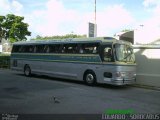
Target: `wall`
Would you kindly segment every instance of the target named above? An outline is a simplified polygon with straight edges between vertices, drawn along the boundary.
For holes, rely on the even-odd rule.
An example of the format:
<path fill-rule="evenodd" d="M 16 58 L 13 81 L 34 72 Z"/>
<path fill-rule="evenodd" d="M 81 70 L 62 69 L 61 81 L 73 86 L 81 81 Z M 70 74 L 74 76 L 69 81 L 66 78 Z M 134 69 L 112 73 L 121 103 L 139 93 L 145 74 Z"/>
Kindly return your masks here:
<path fill-rule="evenodd" d="M 135 30 L 134 31 L 134 46 L 138 46 L 140 47 L 136 47 L 135 51 L 136 59 L 138 65 L 137 66 L 137 84 L 146 85 L 157 87 L 160 87 L 160 33 L 160 27 L 150 27 L 144 26 L 139 28 Z"/>
<path fill-rule="evenodd" d="M 152 47 L 144 47 L 136 48 L 134 49 L 136 57 L 137 67 L 137 84 L 144 85 L 152 86 L 156 87 L 160 87 L 160 47 L 156 47 L 154 46 Z"/>
<path fill-rule="evenodd" d="M 10 42 L 4 39 L 2 39 L 2 44 L 1 42 L 2 47 L 0 47 L 0 53 L 2 51 L 2 53 L 10 53 L 12 48 L 12 46 Z M 1 50 L 1 49 L 2 49 L 3 50 Z"/>
<path fill-rule="evenodd" d="M 0 45 L 0 54 L 2 51 L 2 45 Z"/>

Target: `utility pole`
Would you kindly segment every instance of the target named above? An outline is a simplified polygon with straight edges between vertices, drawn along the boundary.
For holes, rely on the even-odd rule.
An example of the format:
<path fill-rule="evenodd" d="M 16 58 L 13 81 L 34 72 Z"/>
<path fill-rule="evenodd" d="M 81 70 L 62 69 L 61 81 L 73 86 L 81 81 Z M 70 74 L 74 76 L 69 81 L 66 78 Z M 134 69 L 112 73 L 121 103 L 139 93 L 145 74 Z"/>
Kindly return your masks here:
<path fill-rule="evenodd" d="M 94 7 L 95 9 L 95 20 L 94 18 L 95 22 L 94 20 L 95 24 L 96 24 L 96 0 L 95 1 Z"/>
<path fill-rule="evenodd" d="M 97 30 L 96 17 L 96 0 L 94 0 L 94 12 L 93 17 L 94 15 L 93 19 L 93 23 L 90 23 L 89 21 L 89 27 L 88 36 L 91 37 L 97 37 Z"/>
<path fill-rule="evenodd" d="M 96 0 L 95 1 L 94 7 L 95 5 L 94 9 L 95 8 L 94 14 L 95 12 L 94 16 L 95 14 L 94 19 L 94 25 L 95 23 L 94 28 L 94 37 L 97 37 L 97 30 L 96 17 Z"/>

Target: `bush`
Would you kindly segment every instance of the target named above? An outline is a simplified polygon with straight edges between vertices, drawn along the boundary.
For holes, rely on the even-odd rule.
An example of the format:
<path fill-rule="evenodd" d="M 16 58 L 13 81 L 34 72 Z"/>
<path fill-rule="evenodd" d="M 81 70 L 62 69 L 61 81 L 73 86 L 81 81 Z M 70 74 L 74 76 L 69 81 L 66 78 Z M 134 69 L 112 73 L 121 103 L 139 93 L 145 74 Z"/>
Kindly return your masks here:
<path fill-rule="evenodd" d="M 0 54 L 0 68 L 10 68 L 10 56 L 8 55 Z"/>

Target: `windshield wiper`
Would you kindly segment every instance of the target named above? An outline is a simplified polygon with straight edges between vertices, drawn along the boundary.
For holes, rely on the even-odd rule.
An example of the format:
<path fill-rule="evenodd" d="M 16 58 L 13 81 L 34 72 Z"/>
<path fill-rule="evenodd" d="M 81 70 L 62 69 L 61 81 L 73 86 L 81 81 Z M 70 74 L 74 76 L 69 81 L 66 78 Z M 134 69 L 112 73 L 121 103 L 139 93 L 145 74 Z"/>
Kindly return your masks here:
<path fill-rule="evenodd" d="M 134 53 L 130 53 L 126 55 L 122 60 L 126 60 L 125 63 L 126 61 L 127 63 L 127 58 L 133 54 Z"/>

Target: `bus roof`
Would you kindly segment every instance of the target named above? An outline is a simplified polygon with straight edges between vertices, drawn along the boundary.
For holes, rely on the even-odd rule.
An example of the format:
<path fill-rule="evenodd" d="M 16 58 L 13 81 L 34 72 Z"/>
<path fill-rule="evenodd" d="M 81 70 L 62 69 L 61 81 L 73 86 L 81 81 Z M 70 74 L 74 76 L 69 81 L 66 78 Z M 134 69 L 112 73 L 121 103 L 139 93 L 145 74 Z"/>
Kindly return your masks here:
<path fill-rule="evenodd" d="M 94 38 L 90 37 L 92 38 L 72 38 L 62 39 L 58 39 L 42 40 L 37 40 L 23 41 L 17 42 L 12 45 L 27 45 L 42 44 L 58 44 L 73 43 L 106 43 L 121 42 L 125 42 L 123 41 L 115 39 L 117 38 L 109 37 L 98 37 Z"/>

